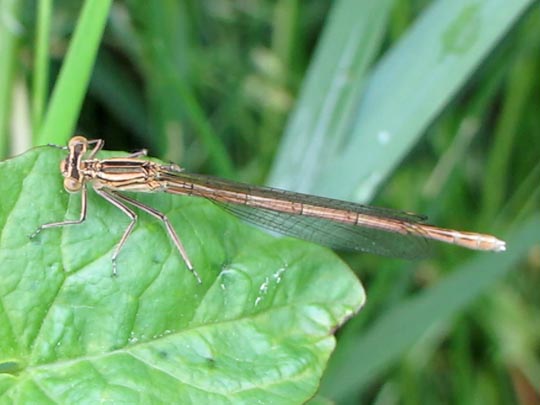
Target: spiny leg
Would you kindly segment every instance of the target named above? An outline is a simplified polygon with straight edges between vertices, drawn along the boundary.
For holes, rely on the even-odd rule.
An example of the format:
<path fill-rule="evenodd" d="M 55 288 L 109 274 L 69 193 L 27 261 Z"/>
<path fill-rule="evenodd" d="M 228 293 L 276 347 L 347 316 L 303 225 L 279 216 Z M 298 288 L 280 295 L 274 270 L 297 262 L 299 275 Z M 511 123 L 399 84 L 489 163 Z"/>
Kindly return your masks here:
<path fill-rule="evenodd" d="M 52 147 L 58 149 L 64 150 L 68 150 L 68 147 L 64 145 L 65 146 L 49 143 L 45 146 L 50 147 Z"/>
<path fill-rule="evenodd" d="M 147 156 L 148 151 L 146 150 L 148 149 L 142 149 L 138 151 L 136 151 L 126 156 L 128 158 L 134 158 L 143 157 Z"/>
<path fill-rule="evenodd" d="M 104 144 L 104 140 L 100 139 L 93 139 L 95 140 L 90 140 L 88 141 L 88 145 L 96 144 L 95 145 L 95 146 L 92 150 L 88 156 L 88 159 L 93 159 L 98 152 L 103 149 Z"/>
<path fill-rule="evenodd" d="M 190 260 L 184 247 L 174 229 L 167 216 L 159 211 L 158 211 L 122 194 L 113 192 L 111 190 L 110 194 L 114 194 L 115 198 L 120 199 L 144 211 L 153 216 L 162 222 L 165 226 L 169 235 L 172 240 L 185 263 L 187 267 L 193 274 L 199 283 L 202 283 L 200 276 L 194 268 Z"/>
<path fill-rule="evenodd" d="M 119 209 L 129 217 L 131 221 L 127 228 L 125 230 L 120 240 L 116 246 L 111 259 L 113 268 L 112 273 L 113 277 L 117 275 L 117 258 L 121 249 L 125 243 L 127 239 L 133 230 L 135 225 L 137 221 L 137 216 L 135 212 L 130 208 L 120 201 L 111 193 L 99 188 L 94 188 L 95 192 Z"/>
<path fill-rule="evenodd" d="M 88 145 L 96 144 L 88 156 L 88 159 L 93 159 L 99 151 L 101 151 L 104 145 L 104 140 L 100 139 L 93 139 L 95 140 L 90 140 L 88 141 Z M 142 149 L 138 151 L 136 151 L 128 155 L 127 154 L 127 158 L 135 158 L 147 156 L 147 152 L 148 153 L 147 149 Z"/>
<path fill-rule="evenodd" d="M 43 224 L 36 229 L 29 237 L 31 239 L 35 238 L 43 229 L 51 228 L 56 227 L 61 227 L 67 225 L 75 225 L 80 224 L 85 221 L 87 212 L 87 189 L 84 185 L 81 191 L 81 207 L 80 218 L 77 220 L 70 220 Z"/>

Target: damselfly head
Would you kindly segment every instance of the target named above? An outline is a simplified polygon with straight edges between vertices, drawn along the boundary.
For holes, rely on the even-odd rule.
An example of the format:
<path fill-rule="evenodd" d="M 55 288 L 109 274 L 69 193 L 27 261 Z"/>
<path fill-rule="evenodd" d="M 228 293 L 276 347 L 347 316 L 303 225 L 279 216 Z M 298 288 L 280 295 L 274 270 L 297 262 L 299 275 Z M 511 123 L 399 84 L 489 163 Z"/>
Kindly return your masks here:
<path fill-rule="evenodd" d="M 88 144 L 88 140 L 85 137 L 81 136 L 73 136 L 69 141 L 68 145 L 68 149 L 72 150 L 76 150 L 83 153 L 85 152 Z"/>
<path fill-rule="evenodd" d="M 81 166 L 81 162 L 87 150 L 88 144 L 88 140 L 84 137 L 80 136 L 76 136 L 71 138 L 68 144 L 69 155 L 65 159 L 61 161 L 60 168 L 63 176 L 65 177 L 64 182 L 64 186 L 65 190 L 71 193 L 80 191 L 82 187 L 84 180 L 80 172 Z"/>

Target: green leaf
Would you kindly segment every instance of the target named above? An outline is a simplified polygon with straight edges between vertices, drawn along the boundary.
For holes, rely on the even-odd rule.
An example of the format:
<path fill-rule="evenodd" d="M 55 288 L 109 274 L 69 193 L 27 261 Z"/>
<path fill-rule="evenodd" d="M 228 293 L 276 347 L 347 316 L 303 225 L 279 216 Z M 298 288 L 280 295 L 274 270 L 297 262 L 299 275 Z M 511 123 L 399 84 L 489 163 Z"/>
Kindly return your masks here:
<path fill-rule="evenodd" d="M 63 192 L 58 163 L 66 152 L 48 147 L 40 147 L 0 164 L 0 326 L 0 402 L 37 403 L 127 402 L 149 403 L 162 402 L 177 403 L 264 402 L 279 403 L 304 402 L 316 392 L 319 380 L 335 342 L 332 332 L 363 305 L 364 297 L 362 287 L 349 269 L 330 251 L 305 242 L 285 238 L 276 239 L 240 222 L 206 200 L 158 194 L 136 195 L 139 200 L 166 213 L 177 230 L 203 281 L 200 285 L 186 268 L 159 222 L 141 213 L 137 226 L 118 257 L 118 278 L 111 277 L 111 254 L 129 220 L 117 209 L 90 191 L 87 220 L 83 224 L 44 230 L 31 241 L 28 236 L 42 223 L 78 217 L 80 197 Z"/>

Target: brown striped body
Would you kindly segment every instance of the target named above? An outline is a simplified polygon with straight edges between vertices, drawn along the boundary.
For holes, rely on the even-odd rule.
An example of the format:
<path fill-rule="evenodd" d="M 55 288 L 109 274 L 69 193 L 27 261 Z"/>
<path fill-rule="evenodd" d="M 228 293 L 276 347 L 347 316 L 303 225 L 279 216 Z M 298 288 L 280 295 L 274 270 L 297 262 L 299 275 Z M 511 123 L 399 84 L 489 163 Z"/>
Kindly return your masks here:
<path fill-rule="evenodd" d="M 149 161 L 135 158 L 118 158 L 81 160 L 79 152 L 79 159 L 70 159 L 71 167 L 78 165 L 77 173 L 81 180 L 88 181 L 95 187 L 122 192 L 156 192 L 160 191 L 175 194 L 202 197 L 221 203 L 240 205 L 294 215 L 324 219 L 330 221 L 405 235 L 414 235 L 476 250 L 505 251 L 505 243 L 490 235 L 446 229 L 422 223 L 412 216 L 384 209 L 378 214 L 379 209 L 322 197 L 315 197 L 316 203 L 311 202 L 314 196 L 263 187 L 257 187 L 207 176 L 185 173 L 176 165 L 164 165 Z M 344 204 L 358 209 L 339 208 Z"/>

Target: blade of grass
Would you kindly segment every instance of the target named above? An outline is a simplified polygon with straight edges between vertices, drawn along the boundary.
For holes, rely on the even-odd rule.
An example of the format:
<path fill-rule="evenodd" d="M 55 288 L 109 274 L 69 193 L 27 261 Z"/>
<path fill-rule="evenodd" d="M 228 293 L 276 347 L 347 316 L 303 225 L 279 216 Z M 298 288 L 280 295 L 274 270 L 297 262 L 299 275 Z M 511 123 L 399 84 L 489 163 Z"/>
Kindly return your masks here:
<path fill-rule="evenodd" d="M 50 31 L 52 12 L 52 0 L 43 0 L 38 2 L 38 16 L 36 36 L 35 56 L 33 74 L 32 101 L 32 109 L 31 113 L 32 119 L 32 126 L 34 142 L 36 141 L 37 135 L 42 123 L 47 96 L 49 77 L 49 56 L 48 52 Z"/>
<path fill-rule="evenodd" d="M 169 60 L 163 59 L 162 64 L 166 77 L 168 78 L 173 89 L 182 100 L 183 107 L 187 113 L 189 121 L 196 131 L 199 139 L 209 154 L 209 160 L 214 172 L 224 177 L 235 177 L 235 171 L 231 160 L 224 145 L 210 124 L 203 109 L 186 81 L 184 80 L 172 70 L 172 65 Z"/>
<path fill-rule="evenodd" d="M 153 142 L 157 147 L 159 154 L 163 155 L 167 152 L 166 157 L 176 161 L 181 153 L 175 146 L 183 135 L 185 124 L 187 121 L 208 154 L 208 159 L 215 173 L 227 177 L 235 177 L 232 162 L 222 141 L 210 124 L 202 107 L 191 85 L 190 57 L 192 42 L 186 5 L 180 2 L 168 0 L 161 2 L 127 2 L 133 19 L 137 22 L 138 32 L 142 45 L 143 53 L 141 69 L 146 77 L 148 98 L 150 103 L 150 119 L 152 127 L 151 132 L 155 138 Z"/>
<path fill-rule="evenodd" d="M 497 294 L 489 297 L 490 306 L 484 306 L 481 314 L 485 329 L 499 348 L 497 360 L 509 367 L 519 370 L 526 376 L 536 391 L 540 394 L 540 357 L 536 355 L 538 343 L 540 336 L 540 319 L 537 306 L 525 298 L 522 291 L 517 290 L 514 285 L 506 284 L 497 289 Z"/>
<path fill-rule="evenodd" d="M 80 110 L 88 85 L 90 77 L 111 4 L 111 0 L 86 0 L 82 9 L 76 29 L 52 95 L 50 104 L 47 111 L 43 125 L 39 132 L 37 143 L 42 144 L 48 143 L 59 144 L 64 144 L 74 131 Z"/>
<path fill-rule="evenodd" d="M 350 118 L 354 116 L 357 103 L 364 86 L 366 72 L 380 46 L 387 19 L 391 10 L 392 0 L 374 2 L 367 0 L 344 0 L 335 4 L 327 23 L 318 49 L 311 65 L 295 111 L 289 122 L 269 179 L 269 183 L 284 188 L 307 192 L 312 190 L 318 174 L 317 165 L 327 158 L 327 149 L 333 140 L 338 139 L 350 130 L 349 126 Z"/>
<path fill-rule="evenodd" d="M 139 69 L 143 76 L 148 107 L 149 126 L 147 135 L 149 140 L 145 143 L 151 145 L 161 157 L 167 153 L 175 154 L 174 145 L 171 138 L 183 138 L 183 124 L 185 120 L 180 99 L 176 92 L 171 90 L 171 86 L 163 70 L 163 60 L 158 60 L 158 56 L 163 56 L 164 60 L 171 60 L 172 69 L 177 75 L 186 76 L 190 73 L 187 54 L 189 49 L 188 40 L 189 31 L 188 27 L 189 21 L 186 17 L 185 4 L 168 0 L 160 2 L 127 1 L 125 5 L 132 22 L 133 34 L 137 39 L 138 47 L 132 50 L 137 53 L 135 61 L 139 63 Z M 185 142 L 179 142 L 182 146 Z"/>
<path fill-rule="evenodd" d="M 514 148 L 519 141 L 520 124 L 528 105 L 536 95 L 534 91 L 534 84 L 537 78 L 536 74 L 540 67 L 538 60 L 538 43 L 527 36 L 537 36 L 537 26 L 531 31 L 530 26 L 524 28 L 523 42 L 534 46 L 525 46 L 508 76 L 509 78 L 506 87 L 504 102 L 498 115 L 498 125 L 495 132 L 493 149 L 486 168 L 485 179 L 502 179 L 509 171 L 512 161 Z M 497 181 L 485 181 L 482 204 L 482 222 L 489 223 L 501 208 L 507 193 L 507 183 Z M 537 23 L 538 19 L 532 18 L 528 21 Z"/>
<path fill-rule="evenodd" d="M 146 133 L 148 126 L 147 112 L 145 109 L 143 93 L 136 83 L 136 78 L 124 70 L 111 53 L 106 50 L 102 50 L 99 54 L 91 80 L 89 89 L 90 93 L 100 100 L 113 115 L 141 141 L 139 142 L 146 145 Z"/>
<path fill-rule="evenodd" d="M 294 54 L 297 47 L 299 12 L 299 7 L 298 0 L 280 0 L 276 5 L 274 10 L 272 48 L 280 59 L 286 69 L 296 72 L 294 64 L 295 59 Z"/>
<path fill-rule="evenodd" d="M 7 1 L 0 3 L 0 103 L 0 157 L 7 156 L 9 144 L 8 140 L 9 128 L 8 129 L 11 112 L 11 101 L 17 53 L 17 43 L 19 35 L 21 35 L 23 29 L 18 20 L 19 14 L 22 8 L 22 1 Z"/>
<path fill-rule="evenodd" d="M 468 263 L 458 268 L 438 284 L 414 297 L 396 305 L 369 327 L 362 336 L 356 339 L 353 347 L 338 346 L 334 358 L 342 359 L 340 364 L 330 363 L 328 372 L 322 382 L 321 393 L 337 400 L 348 397 L 351 393 L 360 391 L 390 365 L 397 360 L 434 325 L 446 321 L 463 309 L 514 268 L 531 247 L 540 243 L 540 218 L 537 214 L 524 222 L 507 238 L 509 250 L 502 254 L 480 254 Z M 342 349 L 347 353 L 347 357 L 339 356 Z"/>
<path fill-rule="evenodd" d="M 345 63 L 347 56 L 360 51 L 373 37 L 373 31 L 360 32 L 358 27 L 369 23 L 357 20 L 362 2 L 338 2 L 325 33 L 297 108 L 290 122 L 273 170 L 270 183 L 277 186 L 359 201 L 369 200 L 377 187 L 410 149 L 427 126 L 455 94 L 483 59 L 532 1 L 520 0 L 509 2 L 502 0 L 487 0 L 481 3 L 468 0 L 442 0 L 431 4 L 397 45 L 392 48 L 372 71 L 361 100 L 358 93 L 363 76 L 363 67 L 359 64 Z M 347 33 L 346 38 L 330 37 L 337 31 Z M 375 20 L 384 22 L 385 18 L 378 14 Z M 357 94 L 351 91 L 352 86 L 357 89 Z"/>

